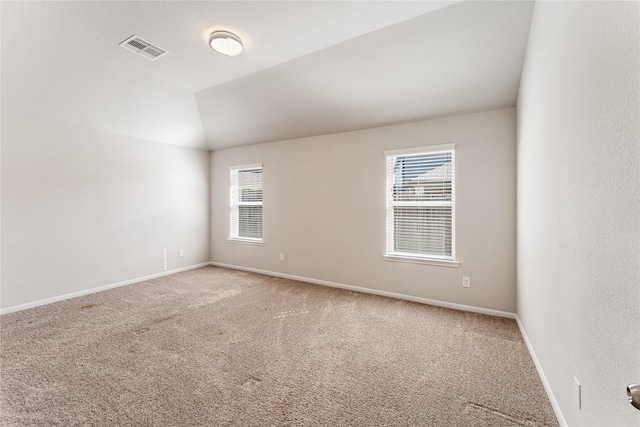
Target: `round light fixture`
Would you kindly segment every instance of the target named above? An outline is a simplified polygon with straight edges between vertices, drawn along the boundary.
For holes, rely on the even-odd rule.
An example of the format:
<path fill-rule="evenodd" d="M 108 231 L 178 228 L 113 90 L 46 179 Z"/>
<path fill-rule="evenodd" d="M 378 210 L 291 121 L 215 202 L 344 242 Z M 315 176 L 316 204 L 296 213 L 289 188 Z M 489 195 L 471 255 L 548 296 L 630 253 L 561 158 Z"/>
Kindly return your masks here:
<path fill-rule="evenodd" d="M 214 31 L 209 38 L 209 46 L 215 51 L 221 54 L 229 56 L 236 56 L 241 54 L 244 49 L 240 38 L 232 33 L 224 31 Z"/>

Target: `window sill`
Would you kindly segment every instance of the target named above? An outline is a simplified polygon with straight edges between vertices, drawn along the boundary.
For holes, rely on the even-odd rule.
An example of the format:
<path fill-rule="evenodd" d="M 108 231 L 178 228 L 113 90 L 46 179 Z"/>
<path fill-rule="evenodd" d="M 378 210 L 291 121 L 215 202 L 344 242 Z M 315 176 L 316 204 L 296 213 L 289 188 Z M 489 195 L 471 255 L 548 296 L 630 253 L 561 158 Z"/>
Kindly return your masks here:
<path fill-rule="evenodd" d="M 383 255 L 383 259 L 387 261 L 400 262 L 413 263 L 449 267 L 455 268 L 459 267 L 460 262 L 452 260 L 447 260 L 431 258 L 415 257 L 400 255 L 391 255 Z"/>
<path fill-rule="evenodd" d="M 234 243 L 251 245 L 258 246 L 264 246 L 264 244 L 263 240 L 259 239 L 251 239 L 233 238 L 229 238 L 226 240 L 230 243 Z"/>

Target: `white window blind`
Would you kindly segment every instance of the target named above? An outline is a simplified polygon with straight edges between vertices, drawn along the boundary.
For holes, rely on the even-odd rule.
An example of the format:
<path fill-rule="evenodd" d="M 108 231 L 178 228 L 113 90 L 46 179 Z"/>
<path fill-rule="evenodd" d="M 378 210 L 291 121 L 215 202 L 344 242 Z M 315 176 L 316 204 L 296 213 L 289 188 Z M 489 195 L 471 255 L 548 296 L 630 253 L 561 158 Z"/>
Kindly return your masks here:
<path fill-rule="evenodd" d="M 262 204 L 263 199 L 262 182 L 262 164 L 256 164 L 254 165 L 236 166 L 230 168 L 230 239 L 235 240 L 242 240 L 250 242 L 262 242 L 263 207 Z"/>
<path fill-rule="evenodd" d="M 437 146 L 385 152 L 387 163 L 387 240 L 386 255 L 392 256 L 455 261 L 455 146 L 450 144 Z"/>

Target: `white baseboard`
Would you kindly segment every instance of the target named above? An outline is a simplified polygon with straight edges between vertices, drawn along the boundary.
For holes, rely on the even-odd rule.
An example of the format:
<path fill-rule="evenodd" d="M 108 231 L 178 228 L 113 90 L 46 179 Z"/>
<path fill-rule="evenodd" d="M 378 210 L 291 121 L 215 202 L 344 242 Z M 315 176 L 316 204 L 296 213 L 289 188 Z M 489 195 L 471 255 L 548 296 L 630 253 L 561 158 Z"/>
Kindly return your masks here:
<path fill-rule="evenodd" d="M 123 286 L 149 280 L 177 273 L 202 267 L 210 265 L 210 262 L 198 264 L 189 266 L 162 272 L 133 279 L 92 288 L 58 296 L 18 305 L 0 309 L 0 315 L 2 315 L 27 309 L 60 301 L 85 295 Z"/>
<path fill-rule="evenodd" d="M 484 308 L 419 297 L 374 289 L 355 286 L 322 280 L 258 269 L 221 263 L 211 261 L 210 265 L 221 267 L 257 273 L 277 277 L 316 284 L 349 290 L 357 292 L 372 294 L 410 301 L 459 310 L 515 319 L 517 315 L 514 313 Z"/>
<path fill-rule="evenodd" d="M 561 427 L 569 427 L 563 415 L 558 403 L 548 382 L 541 365 L 537 357 L 523 325 L 517 314 L 515 318 L 528 350 L 533 361 L 539 376 L 549 399 L 552 405 L 555 414 Z"/>

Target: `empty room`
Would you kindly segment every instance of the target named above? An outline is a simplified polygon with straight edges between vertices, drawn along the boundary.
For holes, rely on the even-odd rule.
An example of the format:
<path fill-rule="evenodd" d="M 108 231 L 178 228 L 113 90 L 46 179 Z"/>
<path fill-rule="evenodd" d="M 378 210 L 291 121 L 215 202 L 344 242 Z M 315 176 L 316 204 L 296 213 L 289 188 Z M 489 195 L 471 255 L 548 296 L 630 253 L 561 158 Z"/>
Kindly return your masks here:
<path fill-rule="evenodd" d="M 0 1 L 0 190 L 0 426 L 640 426 L 640 1 Z"/>

